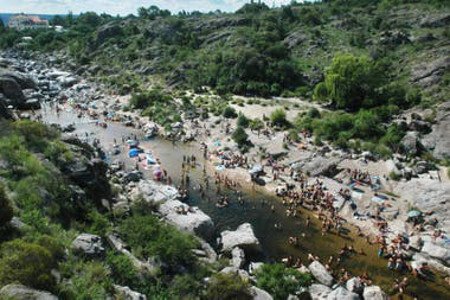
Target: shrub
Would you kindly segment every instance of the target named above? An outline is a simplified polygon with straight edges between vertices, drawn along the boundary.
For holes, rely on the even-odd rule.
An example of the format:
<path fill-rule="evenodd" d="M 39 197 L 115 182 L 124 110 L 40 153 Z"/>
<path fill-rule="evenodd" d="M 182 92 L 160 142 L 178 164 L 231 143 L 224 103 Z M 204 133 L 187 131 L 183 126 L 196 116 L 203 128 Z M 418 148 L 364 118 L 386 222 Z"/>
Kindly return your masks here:
<path fill-rule="evenodd" d="M 123 221 L 119 227 L 119 231 L 124 239 L 135 251 L 138 256 L 142 258 L 156 257 L 174 268 L 180 264 L 188 267 L 193 265 L 195 258 L 191 250 L 197 247 L 198 243 L 193 236 L 187 234 L 179 231 L 171 225 L 163 223 L 154 216 L 135 215 Z"/>
<path fill-rule="evenodd" d="M 249 125 L 250 121 L 244 114 L 240 113 L 237 120 L 237 125 L 243 127 L 243 128 L 247 128 Z"/>
<path fill-rule="evenodd" d="M 2 286 L 10 283 L 14 283 L 18 282 L 26 286 L 34 288 L 52 291 L 55 286 L 55 280 L 50 271 L 56 266 L 56 262 L 49 251 L 45 248 L 39 245 L 25 242 L 21 240 L 13 240 L 13 241 L 5 243 L 0 247 L 0 285 Z"/>
<path fill-rule="evenodd" d="M 287 299 L 290 294 L 294 295 L 303 287 L 308 287 L 312 282 L 312 276 L 309 274 L 301 273 L 294 269 L 288 268 L 281 264 L 265 264 L 256 272 L 257 282 L 257 286 L 267 291 L 276 299 Z"/>
<path fill-rule="evenodd" d="M 109 295 L 111 295 L 113 291 L 112 282 L 110 278 L 110 274 L 107 269 L 102 263 L 93 261 L 89 262 L 78 261 L 66 267 L 68 268 L 66 276 L 70 276 L 71 280 L 67 282 L 63 282 L 61 285 L 61 293 L 63 299 L 107 299 Z"/>
<path fill-rule="evenodd" d="M 264 128 L 264 122 L 261 120 L 256 118 L 256 119 L 251 120 L 249 126 L 251 130 L 260 130 Z"/>
<path fill-rule="evenodd" d="M 279 108 L 272 112 L 270 117 L 271 121 L 274 126 L 285 127 L 288 123 L 287 119 L 286 118 L 286 114 L 284 110 L 280 108 Z"/>
<path fill-rule="evenodd" d="M 230 119 L 235 118 L 237 117 L 237 113 L 236 113 L 235 109 L 229 106 L 225 107 L 222 113 L 222 115 L 226 118 Z"/>
<path fill-rule="evenodd" d="M 243 147 L 243 146 L 248 144 L 248 136 L 246 132 L 245 133 L 245 129 L 239 126 L 238 126 L 232 135 L 232 139 L 237 143 L 239 147 Z"/>
<path fill-rule="evenodd" d="M 248 299 L 253 299 L 249 289 L 250 285 L 242 280 L 240 276 L 236 274 L 229 274 L 217 273 L 211 277 L 209 284 L 206 291 L 206 299 L 217 300 L 230 300 L 239 299 L 243 300 Z"/>

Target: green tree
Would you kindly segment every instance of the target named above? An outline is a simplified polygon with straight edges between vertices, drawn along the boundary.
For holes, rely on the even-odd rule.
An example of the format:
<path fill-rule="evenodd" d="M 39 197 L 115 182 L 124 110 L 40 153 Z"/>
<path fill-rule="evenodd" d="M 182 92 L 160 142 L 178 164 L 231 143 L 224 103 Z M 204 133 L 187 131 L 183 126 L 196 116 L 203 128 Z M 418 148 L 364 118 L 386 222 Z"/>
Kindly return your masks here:
<path fill-rule="evenodd" d="M 322 100 L 325 98 L 329 98 L 334 106 L 341 109 L 357 110 L 361 107 L 368 107 L 377 106 L 379 100 L 376 90 L 382 83 L 384 79 L 382 74 L 375 65 L 373 61 L 366 56 L 357 56 L 350 54 L 337 54 L 334 58 L 331 65 L 325 73 L 325 79 L 324 83 L 320 83 L 316 86 L 314 96 L 317 99 Z"/>
<path fill-rule="evenodd" d="M 291 268 L 288 268 L 281 264 L 265 264 L 256 272 L 257 282 L 257 286 L 269 292 L 276 300 L 280 299 L 281 300 L 287 299 L 290 294 L 294 294 L 299 291 L 303 287 L 308 287 L 312 282 L 312 275 L 303 273 Z"/>
<path fill-rule="evenodd" d="M 0 227 L 2 227 L 7 224 L 9 223 L 13 216 L 13 210 L 10 202 L 7 196 L 3 185 L 0 182 Z"/>
<path fill-rule="evenodd" d="M 237 299 L 242 300 L 249 299 L 253 299 L 249 289 L 250 288 L 249 284 L 243 281 L 239 275 L 235 274 L 229 274 L 217 273 L 211 277 L 206 293 L 206 299 L 215 300 L 232 300 Z"/>
<path fill-rule="evenodd" d="M 247 145 L 249 141 L 248 140 L 248 134 L 246 133 L 244 128 L 240 126 L 238 126 L 232 135 L 232 138 L 238 145 L 240 147 Z"/>

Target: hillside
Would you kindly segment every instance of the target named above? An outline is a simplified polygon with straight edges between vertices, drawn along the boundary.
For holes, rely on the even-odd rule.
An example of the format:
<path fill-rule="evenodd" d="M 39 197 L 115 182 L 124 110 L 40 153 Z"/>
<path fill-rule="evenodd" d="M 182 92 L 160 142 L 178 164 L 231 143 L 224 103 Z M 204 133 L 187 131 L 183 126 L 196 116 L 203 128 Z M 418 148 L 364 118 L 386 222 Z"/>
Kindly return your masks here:
<path fill-rule="evenodd" d="M 312 89 L 323 77 L 323 72 L 337 53 L 350 53 L 369 56 L 386 69 L 390 84 L 394 81 L 409 88 L 411 84 L 422 88 L 425 99 L 435 102 L 445 99 L 448 94 L 448 40 L 449 8 L 443 1 L 338 1 L 300 5 L 296 4 L 278 9 L 270 9 L 264 5 L 247 5 L 233 14 L 200 14 L 169 16 L 161 10 L 139 17 L 116 18 L 86 14 L 78 20 L 72 20 L 67 33 L 29 33 L 38 36 L 31 48 L 61 49 L 71 54 L 79 63 L 93 66 L 89 72 L 127 92 L 150 82 L 147 77 L 162 79 L 162 83 L 172 87 L 198 88 L 205 85 L 215 88 L 217 92 L 266 96 L 279 94 L 306 96 L 311 94 Z M 58 18 L 57 23 L 65 23 Z"/>

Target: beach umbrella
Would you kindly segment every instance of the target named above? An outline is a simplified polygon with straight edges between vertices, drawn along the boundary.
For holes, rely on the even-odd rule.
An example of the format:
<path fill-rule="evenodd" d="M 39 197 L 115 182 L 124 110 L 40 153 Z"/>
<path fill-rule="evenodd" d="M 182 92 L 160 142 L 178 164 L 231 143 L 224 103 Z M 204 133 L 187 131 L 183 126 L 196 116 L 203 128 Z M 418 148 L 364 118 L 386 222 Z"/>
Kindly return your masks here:
<path fill-rule="evenodd" d="M 421 216 L 422 214 L 422 212 L 416 210 L 412 210 L 408 212 L 408 217 L 412 218 Z"/>
<path fill-rule="evenodd" d="M 135 148 L 134 148 L 130 150 L 129 150 L 128 154 L 130 158 L 131 158 L 139 156 L 139 150 Z"/>

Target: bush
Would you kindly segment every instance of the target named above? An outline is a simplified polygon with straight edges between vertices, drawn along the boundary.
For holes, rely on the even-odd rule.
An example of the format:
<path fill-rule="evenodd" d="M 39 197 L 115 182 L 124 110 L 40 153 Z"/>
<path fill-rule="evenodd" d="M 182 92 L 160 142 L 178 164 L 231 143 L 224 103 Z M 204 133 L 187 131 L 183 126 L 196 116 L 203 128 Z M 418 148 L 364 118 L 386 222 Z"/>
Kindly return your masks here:
<path fill-rule="evenodd" d="M 267 291 L 276 299 L 285 300 L 291 294 L 295 295 L 302 287 L 308 287 L 312 282 L 312 276 L 309 274 L 301 273 L 294 269 L 288 268 L 281 264 L 265 264 L 256 272 L 257 282 L 257 286 Z"/>
<path fill-rule="evenodd" d="M 0 287 L 10 283 L 16 283 L 18 282 L 28 287 L 52 291 L 55 286 L 55 280 L 51 273 L 51 270 L 56 267 L 56 262 L 49 251 L 45 248 L 37 244 L 29 243 L 19 240 L 13 240 L 13 241 L 5 243 L 0 247 Z"/>
<path fill-rule="evenodd" d="M 260 130 L 264 128 L 264 122 L 262 120 L 258 119 L 253 119 L 252 121 L 251 119 L 249 126 L 251 130 Z"/>
<path fill-rule="evenodd" d="M 279 108 L 272 112 L 270 117 L 271 121 L 274 126 L 284 127 L 288 125 L 289 122 L 287 121 L 286 117 L 286 113 L 283 109 Z"/>
<path fill-rule="evenodd" d="M 191 250 L 196 248 L 198 244 L 194 237 L 185 233 L 179 231 L 174 227 L 164 223 L 152 216 L 135 215 L 123 221 L 119 227 L 119 231 L 124 240 L 135 250 L 135 254 L 142 258 L 156 257 L 175 269 L 180 265 L 188 267 L 192 266 L 196 260 Z"/>
<path fill-rule="evenodd" d="M 246 128 L 249 126 L 250 121 L 244 114 L 240 113 L 237 120 L 237 125 L 241 127 Z"/>
<path fill-rule="evenodd" d="M 232 139 L 237 143 L 239 147 L 242 147 L 248 144 L 248 135 L 245 131 L 245 129 L 239 126 L 238 126 L 232 135 Z"/>
<path fill-rule="evenodd" d="M 250 285 L 242 280 L 240 276 L 236 274 L 229 274 L 217 273 L 211 277 L 206 293 L 206 299 L 215 300 L 231 300 L 238 299 L 242 300 L 249 299 L 253 299 L 249 289 Z"/>
<path fill-rule="evenodd" d="M 113 292 L 112 282 L 110 278 L 110 274 L 107 269 L 102 263 L 93 261 L 89 262 L 77 261 L 70 265 L 66 266 L 68 274 L 64 274 L 72 279 L 67 282 L 63 282 L 61 286 L 62 299 L 107 299 Z"/>
<path fill-rule="evenodd" d="M 8 224 L 11 220 L 13 216 L 13 210 L 10 202 L 7 196 L 3 185 L 0 182 L 0 227 L 2 227 Z"/>
<path fill-rule="evenodd" d="M 237 117 L 237 113 L 236 113 L 235 109 L 229 106 L 225 107 L 222 113 L 222 115 L 226 118 L 230 119 L 235 118 Z"/>

